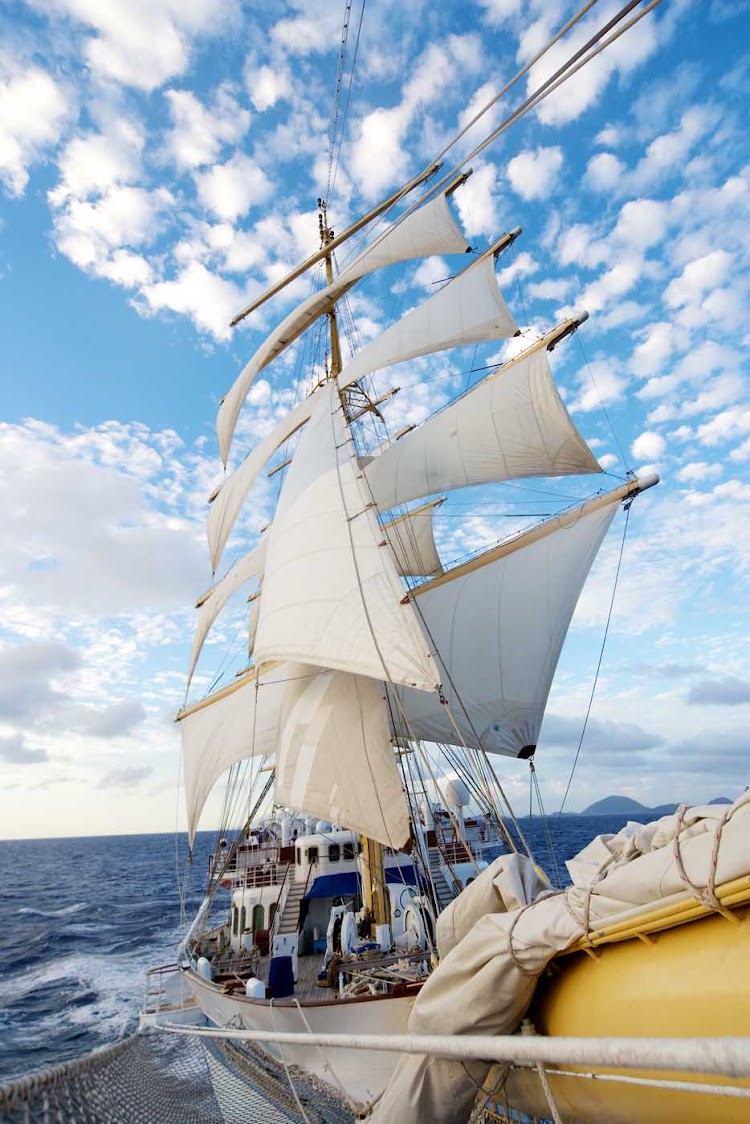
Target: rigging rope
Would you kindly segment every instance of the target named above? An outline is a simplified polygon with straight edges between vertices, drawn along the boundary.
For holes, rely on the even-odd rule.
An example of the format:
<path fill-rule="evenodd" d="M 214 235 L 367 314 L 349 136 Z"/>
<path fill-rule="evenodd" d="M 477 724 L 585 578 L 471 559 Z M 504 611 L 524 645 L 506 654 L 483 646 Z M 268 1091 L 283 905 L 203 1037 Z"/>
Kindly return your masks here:
<path fill-rule="evenodd" d="M 632 498 L 625 504 L 625 521 L 614 582 L 603 639 L 583 726 L 575 756 L 561 805 L 557 814 L 561 817 L 569 793 L 580 754 L 593 703 L 595 693 L 601 668 L 615 601 L 629 521 L 630 510 L 632 503 Z"/>

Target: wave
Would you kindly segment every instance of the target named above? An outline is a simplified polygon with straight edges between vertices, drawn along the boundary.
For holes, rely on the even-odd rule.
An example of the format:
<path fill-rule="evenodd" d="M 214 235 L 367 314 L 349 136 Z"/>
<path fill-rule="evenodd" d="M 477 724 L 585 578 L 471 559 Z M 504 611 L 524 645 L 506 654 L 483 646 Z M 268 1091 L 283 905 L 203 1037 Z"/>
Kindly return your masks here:
<path fill-rule="evenodd" d="M 89 908 L 88 902 L 79 902 L 61 908 L 57 910 L 43 910 L 31 907 L 22 907 L 17 910 L 17 915 L 34 916 L 41 917 L 47 919 L 54 919 L 73 915 Z"/>

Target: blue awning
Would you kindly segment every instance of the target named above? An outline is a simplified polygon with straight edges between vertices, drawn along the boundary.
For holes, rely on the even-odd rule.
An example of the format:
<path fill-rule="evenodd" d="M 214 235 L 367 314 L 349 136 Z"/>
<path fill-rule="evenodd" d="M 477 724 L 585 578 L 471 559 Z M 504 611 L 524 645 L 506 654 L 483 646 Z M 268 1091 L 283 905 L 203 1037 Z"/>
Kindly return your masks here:
<path fill-rule="evenodd" d="M 361 893 L 359 875 L 355 870 L 341 873 L 324 875 L 316 878 L 305 895 L 306 899 L 325 897 L 350 897 Z M 416 885 L 416 873 L 412 864 L 407 866 L 386 868 L 386 883 Z"/>

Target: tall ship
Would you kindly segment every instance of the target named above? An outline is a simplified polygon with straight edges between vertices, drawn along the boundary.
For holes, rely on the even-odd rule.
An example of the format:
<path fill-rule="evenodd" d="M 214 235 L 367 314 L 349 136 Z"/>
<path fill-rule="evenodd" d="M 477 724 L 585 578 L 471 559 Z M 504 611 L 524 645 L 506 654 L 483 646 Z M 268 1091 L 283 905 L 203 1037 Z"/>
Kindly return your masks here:
<path fill-rule="evenodd" d="M 236 317 L 235 324 L 317 269 L 320 282 L 275 324 L 220 402 L 216 432 L 222 463 L 234 466 L 210 498 L 207 528 L 213 583 L 198 601 L 188 687 L 210 631 L 235 592 L 248 597 L 246 660 L 231 680 L 179 711 L 190 841 L 212 787 L 231 769 L 226 808 L 247 810 L 244 824 L 211 855 L 208 890 L 180 951 L 180 995 L 214 1027 L 238 1032 L 334 1088 L 357 1110 L 384 1121 L 467 1119 L 490 1066 L 410 1057 L 371 1044 L 402 1035 L 515 1033 L 525 1013 L 533 1033 L 625 1038 L 644 1029 L 633 1000 L 649 977 L 652 1005 L 670 1012 L 657 1034 L 701 1034 L 700 989 L 683 986 L 698 944 L 726 979 L 747 949 L 746 890 L 726 906 L 717 892 L 717 864 L 734 892 L 749 864 L 740 828 L 748 806 L 685 816 L 640 837 L 635 829 L 578 857 L 568 891 L 555 891 L 531 854 L 497 774 L 502 757 L 533 762 L 547 699 L 570 620 L 592 564 L 613 520 L 659 477 L 633 471 L 610 489 L 598 488 L 600 466 L 565 405 L 554 379 L 552 354 L 588 319 L 584 309 L 536 334 L 522 333 L 497 282 L 497 263 L 523 232 L 512 228 L 484 247 L 471 245 L 457 220 L 457 204 L 475 158 L 501 127 L 453 167 L 439 159 L 344 231 L 334 233 L 326 200 L 318 199 L 319 249 Z M 459 491 L 539 478 L 589 477 L 589 496 L 453 564 L 440 555 L 434 522 L 441 505 Z M 501 1082 L 522 1111 L 563 1119 L 685 1119 L 685 1092 L 590 1085 L 521 1070 Z M 402 363 L 443 362 L 459 349 L 490 344 L 502 350 L 478 380 L 415 424 L 392 433 L 386 423 Z M 398 267 L 438 256 L 450 266 L 433 293 L 360 345 L 349 294 L 367 279 L 383 274 L 389 292 Z M 283 381 L 289 348 L 296 343 L 308 366 L 295 403 L 259 440 L 249 446 L 255 380 Z M 265 474 L 276 486 L 275 510 L 251 550 L 225 565 L 226 545 Z M 709 992 L 719 1011 L 716 1033 L 736 1034 L 747 1011 L 747 990 L 732 994 L 714 978 Z M 681 856 L 681 836 L 696 853 L 697 874 Z M 561 80 L 556 75 L 525 108 L 535 105 Z"/>
<path fill-rule="evenodd" d="M 270 316 L 272 326 L 219 404 L 216 430 L 225 479 L 209 498 L 207 526 L 211 582 L 198 600 L 184 707 L 178 713 L 190 845 L 214 788 L 229 778 L 202 901 L 171 965 L 151 971 L 143 1024 L 150 1032 L 244 1045 L 266 1052 L 292 1090 L 299 1113 L 281 1119 L 309 1119 L 294 1085 L 309 1080 L 332 1097 L 328 1120 L 366 1118 L 380 1124 L 540 1120 L 662 1124 L 706 1118 L 740 1124 L 750 1112 L 750 984 L 750 793 L 730 805 L 697 807 L 590 842 L 568 865 L 569 885 L 554 884 L 534 856 L 501 782 L 503 762 L 534 761 L 551 684 L 581 590 L 612 524 L 659 481 L 654 471 L 632 472 L 602 488 L 603 469 L 572 417 L 554 378 L 555 355 L 589 319 L 582 308 L 542 331 L 521 331 L 497 279 L 498 264 L 523 234 L 516 226 L 477 246 L 461 230 L 458 205 L 481 152 L 654 7 L 628 3 L 539 87 L 477 141 L 498 93 L 426 168 L 345 229 L 334 231 L 330 201 L 319 198 L 317 251 L 235 317 Z M 545 480 L 554 512 L 459 560 L 448 559 L 437 524 L 443 505 L 528 480 Z M 380 294 L 399 293 L 399 270 L 436 257 L 449 266 L 431 294 L 399 315 L 387 299 L 377 309 L 381 329 L 360 340 L 352 297 L 371 279 Z M 387 422 L 407 363 L 445 364 L 449 394 L 420 421 L 395 430 Z M 243 599 L 241 657 L 201 698 L 190 694 L 207 640 Z M 275 496 L 270 517 L 251 547 L 228 560 L 233 533 L 256 524 L 258 494 Z M 260 378 L 285 389 L 270 429 L 252 417 Z M 485 348 L 463 386 L 450 361 Z M 289 357 L 295 345 L 306 370 L 289 393 Z M 236 1100 L 226 1120 L 252 1117 Z M 580 499 L 557 502 L 580 479 Z M 251 1063 L 238 1053 L 233 1081 Z M 211 1080 L 221 1087 L 213 1054 Z"/>

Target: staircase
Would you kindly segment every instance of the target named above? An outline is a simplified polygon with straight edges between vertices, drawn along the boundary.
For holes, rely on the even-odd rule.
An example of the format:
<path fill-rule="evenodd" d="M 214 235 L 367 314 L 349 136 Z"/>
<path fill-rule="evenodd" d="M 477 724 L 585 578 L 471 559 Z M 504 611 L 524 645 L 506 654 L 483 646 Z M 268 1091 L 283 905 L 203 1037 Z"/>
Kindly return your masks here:
<path fill-rule="evenodd" d="M 441 869 L 441 855 L 440 850 L 436 847 L 429 847 L 429 854 L 430 872 L 438 902 L 440 912 L 454 899 L 454 895 L 449 886 Z"/>
<path fill-rule="evenodd" d="M 284 903 L 281 917 L 278 925 L 275 929 L 275 935 L 293 934 L 297 932 L 300 904 L 306 889 L 304 884 L 293 881 L 289 886 Z"/>

